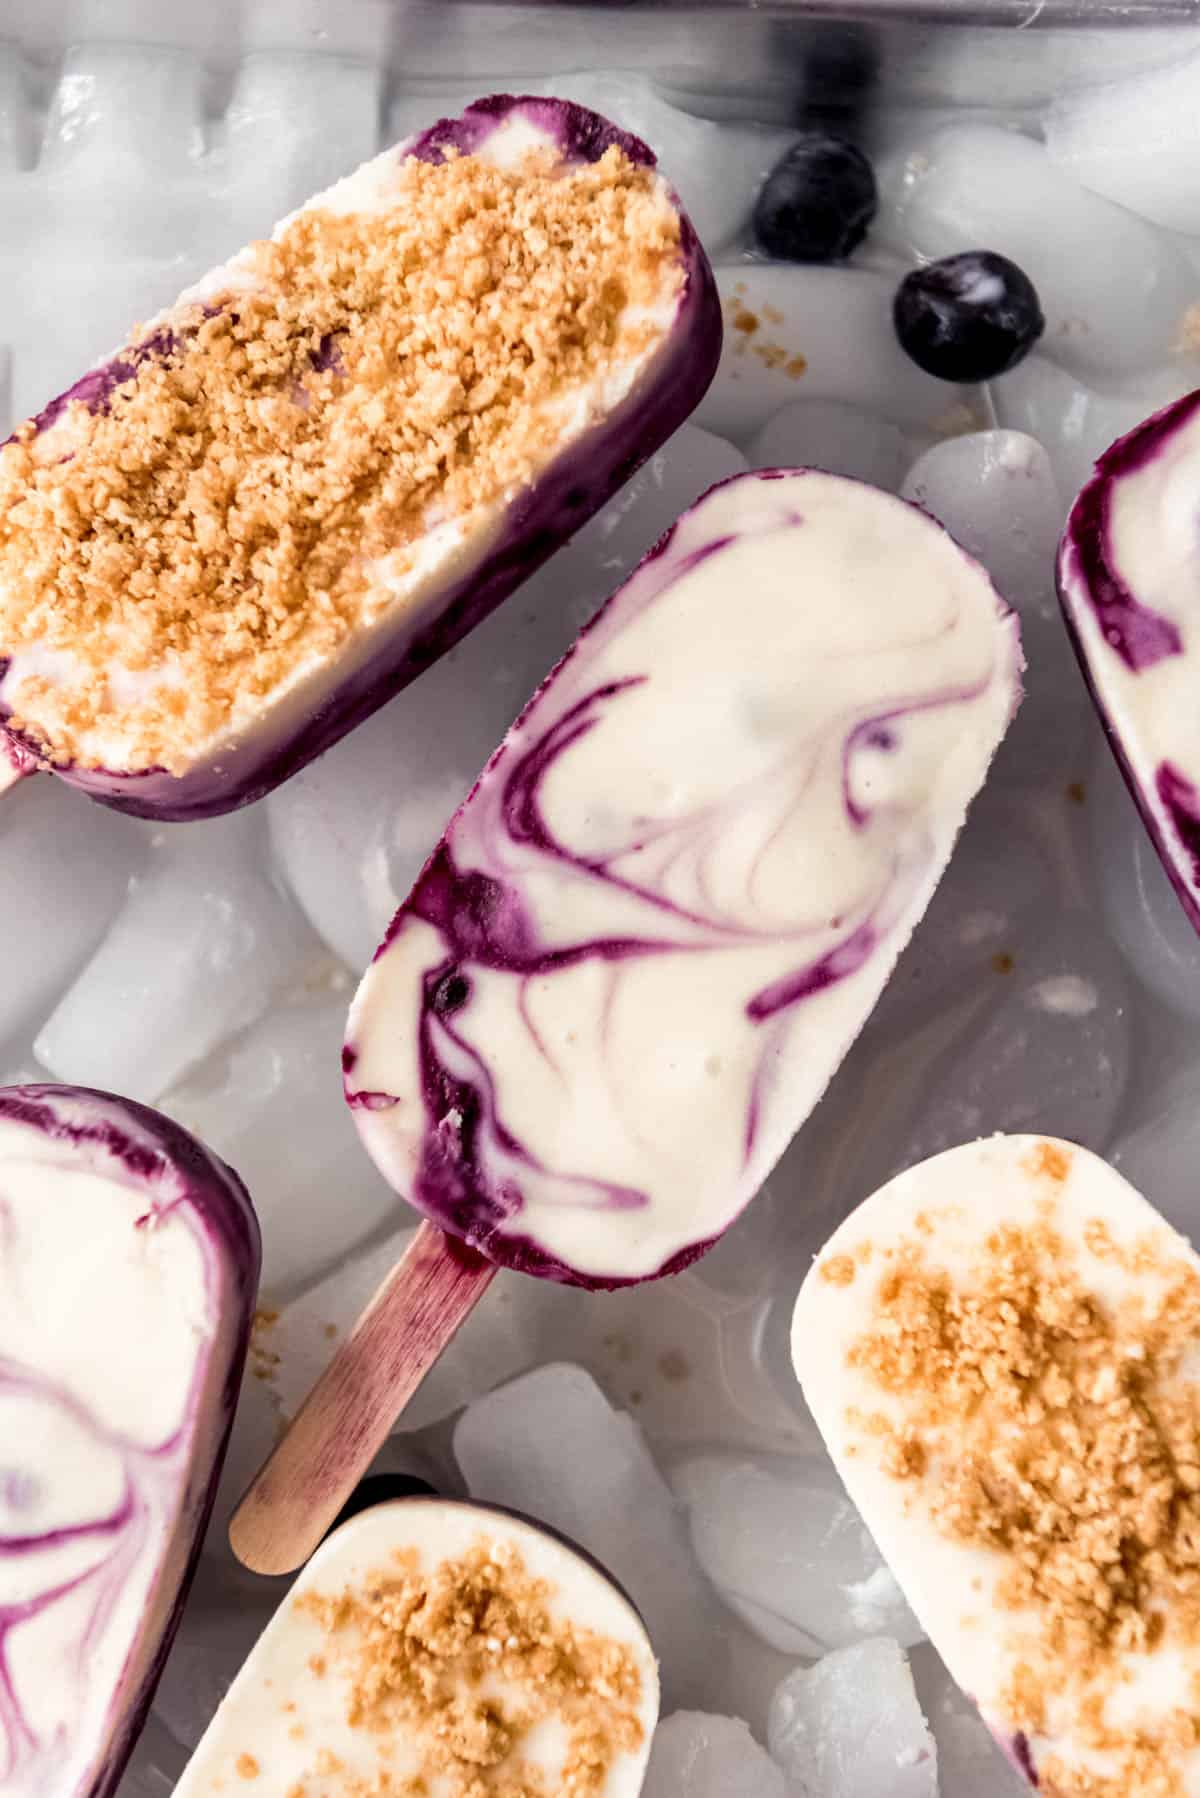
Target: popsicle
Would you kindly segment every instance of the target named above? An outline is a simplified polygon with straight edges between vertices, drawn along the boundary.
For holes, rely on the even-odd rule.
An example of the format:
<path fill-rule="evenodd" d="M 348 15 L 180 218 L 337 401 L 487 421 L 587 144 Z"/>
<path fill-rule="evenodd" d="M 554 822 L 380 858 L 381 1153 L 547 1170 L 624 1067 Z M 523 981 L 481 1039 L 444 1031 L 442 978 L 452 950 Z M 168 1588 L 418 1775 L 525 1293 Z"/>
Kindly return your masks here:
<path fill-rule="evenodd" d="M 258 1274 L 258 1230 L 248 1198 L 237 1177 L 184 1131 L 141 1106 L 85 1089 L 33 1085 L 0 1089 L 0 1795 L 4 1798 L 111 1798 L 141 1723 L 175 1629 L 210 1508 L 241 1377 Z"/>
<path fill-rule="evenodd" d="M 1200 680 L 1200 544 L 1195 527 L 1200 491 L 1200 394 L 1179 399 L 1130 432 L 1103 455 L 1071 511 L 1059 554 L 1059 591 L 1066 621 L 1114 754 L 1190 922 L 1200 931 Z"/>
<path fill-rule="evenodd" d="M 244 1664 L 176 1787 L 176 1798 L 226 1798 L 230 1792 L 261 1792 L 275 1798 L 325 1798 L 325 1794 L 417 1794 L 434 1798 L 637 1798 L 659 1707 L 655 1656 L 638 1615 L 613 1581 L 594 1563 L 551 1535 L 511 1515 L 478 1505 L 410 1497 L 369 1508 L 333 1532 L 309 1563 Z"/>
<path fill-rule="evenodd" d="M 795 1311 L 792 1350 L 802 1387 L 844 1481 L 928 1634 L 1020 1773 L 1049 1798 L 1186 1798 L 1200 1792 L 1200 1258 L 1126 1181 L 1095 1154 L 1062 1140 L 999 1136 L 950 1150 L 900 1175 L 867 1200 L 830 1239 L 805 1280 Z"/>
<path fill-rule="evenodd" d="M 107 804 L 147 817 L 187 820 L 252 802 L 340 738 L 464 635 L 595 511 L 686 417 L 706 389 L 720 352 L 721 320 L 712 275 L 694 232 L 645 145 L 592 112 L 554 99 L 493 95 L 372 159 L 201 280 L 0 446 L 0 713 L 9 741 L 0 790 L 33 759 Z"/>
<path fill-rule="evenodd" d="M 1020 695 L 1018 626 L 983 572 L 926 513 L 853 481 L 804 470 L 777 470 L 720 483 L 683 516 L 598 614 L 519 719 L 439 843 L 360 986 L 350 1014 L 344 1058 L 346 1093 L 366 1147 L 390 1183 L 430 1220 L 296 1421 L 233 1523 L 234 1548 L 253 1565 L 280 1571 L 333 1513 L 407 1395 L 498 1264 L 583 1286 L 615 1286 L 668 1274 L 704 1253 L 749 1201 L 821 1094 L 870 1011 L 935 886 Z"/>

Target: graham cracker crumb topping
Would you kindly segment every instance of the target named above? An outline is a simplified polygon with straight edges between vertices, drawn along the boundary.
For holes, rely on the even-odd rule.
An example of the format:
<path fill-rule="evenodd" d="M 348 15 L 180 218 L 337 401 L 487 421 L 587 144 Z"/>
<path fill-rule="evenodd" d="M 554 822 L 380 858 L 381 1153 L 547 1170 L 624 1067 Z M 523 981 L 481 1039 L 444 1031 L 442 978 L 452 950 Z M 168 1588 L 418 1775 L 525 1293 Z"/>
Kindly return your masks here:
<path fill-rule="evenodd" d="M 239 259 L 228 291 L 171 313 L 168 328 L 129 343 L 120 380 L 94 410 L 77 398 L 40 431 L 29 420 L 0 451 L 0 657 L 37 650 L 8 680 L 13 722 L 52 761 L 179 772 L 216 736 L 246 726 L 277 691 L 330 656 L 390 607 L 416 567 L 421 538 L 436 524 L 478 525 L 532 481 L 578 422 L 577 395 L 629 369 L 663 337 L 684 278 L 677 216 L 655 174 L 612 146 L 598 162 L 563 168 L 544 150 L 502 169 L 475 155 L 398 162 L 383 209 L 347 213 L 311 208 Z"/>
<path fill-rule="evenodd" d="M 555 1617 L 549 1583 L 531 1576 L 515 1546 L 481 1541 L 467 1553 L 424 1572 L 416 1555 L 401 1556 L 361 1587 L 335 1595 L 304 1594 L 293 1602 L 328 1634 L 328 1671 L 345 1682 L 347 1724 L 379 1738 L 385 1760 L 389 1736 L 420 1752 L 420 1773 L 381 1773 L 364 1782 L 347 1768 L 317 1764 L 294 1789 L 297 1798 L 316 1798 L 311 1778 L 338 1772 L 338 1798 L 425 1798 L 432 1788 L 450 1798 L 600 1798 L 616 1761 L 643 1746 L 641 1671 L 629 1647 Z M 561 1772 L 552 1779 L 524 1756 L 523 1744 L 529 1733 L 548 1720 L 556 1721 L 566 1743 Z"/>
<path fill-rule="evenodd" d="M 1032 1228 L 1002 1227 L 991 1233 L 969 1279 L 952 1278 L 936 1263 L 936 1239 L 907 1239 L 878 1282 L 872 1327 L 851 1345 L 849 1362 L 898 1403 L 891 1415 L 852 1413 L 847 1421 L 874 1445 L 883 1469 L 914 1492 L 940 1532 L 954 1542 L 1003 1555 L 993 1602 L 1014 1616 L 1007 1648 L 1014 1667 L 998 1702 L 1014 1732 L 1070 1734 L 1103 1770 L 1052 1754 L 1038 1760 L 1039 1782 L 1048 1798 L 1182 1798 L 1180 1750 L 1200 1747 L 1200 1688 L 1189 1705 L 1114 1722 L 1108 1701 L 1129 1684 L 1131 1667 L 1158 1648 L 1200 1649 L 1200 1393 L 1189 1358 L 1200 1346 L 1200 1275 L 1158 1235 L 1121 1246 L 1098 1219 L 1082 1232 L 1089 1253 L 1149 1279 L 1116 1306 L 1101 1298 L 1055 1223 L 1057 1199 L 1049 1199 Z M 1048 1157 L 1041 1171 L 1054 1183 L 1063 1173 Z"/>

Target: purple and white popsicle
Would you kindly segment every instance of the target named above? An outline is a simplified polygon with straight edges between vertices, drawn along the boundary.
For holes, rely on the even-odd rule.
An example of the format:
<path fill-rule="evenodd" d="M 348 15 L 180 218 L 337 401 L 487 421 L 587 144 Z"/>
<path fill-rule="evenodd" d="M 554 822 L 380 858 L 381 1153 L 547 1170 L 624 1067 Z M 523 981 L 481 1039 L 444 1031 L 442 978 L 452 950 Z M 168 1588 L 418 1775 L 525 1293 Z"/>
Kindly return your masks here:
<path fill-rule="evenodd" d="M 823 1090 L 867 1017 L 932 892 L 1020 696 L 1018 627 L 983 571 L 923 512 L 855 482 L 806 470 L 738 476 L 708 492 L 670 531 L 602 610 L 526 709 L 438 845 L 359 988 L 347 1025 L 345 1088 L 365 1145 L 392 1186 L 429 1217 L 494 1262 L 567 1282 L 610 1287 L 677 1270 L 709 1247 L 754 1194 Z"/>
<path fill-rule="evenodd" d="M 595 113 L 551 98 L 491 96 L 375 158 L 279 223 L 269 246 L 251 245 L 205 277 L 0 448 L 0 479 L 10 486 L 0 520 L 0 552 L 12 550 L 12 579 L 0 578 L 0 703 L 14 779 L 32 757 L 96 799 L 142 816 L 183 820 L 227 811 L 261 796 L 339 739 L 465 635 L 599 508 L 688 415 L 705 391 L 719 359 L 722 320 L 711 271 L 693 230 L 645 145 Z M 553 263 L 540 212 L 523 206 L 523 182 L 560 183 L 616 158 L 632 209 L 612 212 L 605 257 L 596 262 L 598 351 L 590 362 L 577 351 L 585 311 L 574 288 L 534 304 L 532 268 Z M 401 233 L 416 203 L 404 185 L 416 163 L 441 172 L 475 164 L 513 182 L 510 235 L 490 237 L 489 210 L 454 218 L 451 243 L 477 231 L 480 254 L 456 276 L 423 265 L 419 244 L 398 248 L 373 285 L 354 287 L 354 270 L 388 227 Z M 142 506 L 156 523 L 141 551 L 147 597 L 97 649 L 89 637 L 128 604 L 121 559 Z M 170 616 L 150 615 L 150 603 L 190 568 L 201 584 L 220 579 L 224 563 L 233 571 L 207 623 L 182 602 Z M 78 468 L 101 430 L 129 415 L 130 482 L 118 449 L 79 485 Z M 499 441 L 504 452 L 464 494 L 443 479 L 454 458 L 481 457 Z M 200 649 L 209 640 L 230 681 L 198 712 Z M 160 419 L 134 413 L 164 369 L 176 372 Z M 369 336 L 394 274 L 401 322 L 377 341 Z M 427 276 L 454 317 L 429 317 L 407 294 Z M 648 230 L 666 227 L 661 253 L 639 287 L 634 269 Z M 323 327 L 295 326 L 296 292 L 309 281 Z M 221 402 L 236 366 L 238 444 L 231 450 Z M 582 193 L 579 238 L 605 213 L 605 194 Z M 258 351 L 284 361 L 289 330 L 296 347 L 282 374 L 254 378 Z M 241 313 L 263 306 L 261 342 L 237 340 Z M 62 478 L 71 492 L 31 506 L 38 480 Z M 404 377 L 418 392 L 391 418 L 388 397 Z M 320 557 L 340 531 L 347 551 L 331 574 Z M 284 426 L 298 438 L 294 456 L 276 456 Z M 65 626 L 55 609 L 70 590 L 77 606 Z M 246 620 L 245 645 L 231 643 L 229 619 Z M 373 536 L 356 531 L 375 505 Z M 189 447 L 171 462 L 172 433 Z M 462 206 L 453 193 L 428 203 Z"/>
<path fill-rule="evenodd" d="M 76 1087 L 26 1086 L 0 1089 L 0 1796 L 8 1798 L 111 1798 L 141 1723 L 175 1630 L 209 1513 L 239 1387 L 257 1284 L 260 1238 L 249 1200 L 238 1178 L 183 1130 L 139 1105 Z"/>
<path fill-rule="evenodd" d="M 1058 587 L 1065 618 L 1112 750 L 1190 922 L 1200 931 L 1200 532 L 1200 391 L 1174 402 L 1118 441 L 1102 457 L 1072 508 L 1060 550 Z"/>

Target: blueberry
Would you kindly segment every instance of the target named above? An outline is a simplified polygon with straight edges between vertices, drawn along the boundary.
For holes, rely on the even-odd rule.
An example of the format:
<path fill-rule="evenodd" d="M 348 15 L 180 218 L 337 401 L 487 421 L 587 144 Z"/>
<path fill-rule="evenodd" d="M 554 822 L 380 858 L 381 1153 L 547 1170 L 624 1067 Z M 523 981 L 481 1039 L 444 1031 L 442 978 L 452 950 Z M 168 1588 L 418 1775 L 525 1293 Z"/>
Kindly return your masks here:
<path fill-rule="evenodd" d="M 925 372 L 947 381 L 972 383 L 991 379 L 1018 365 L 1041 336 L 1046 325 L 1035 288 L 1024 272 L 1008 259 L 991 251 L 960 253 L 911 272 L 898 287 L 893 306 L 895 330 L 903 349 Z"/>
<path fill-rule="evenodd" d="M 759 243 L 772 257 L 793 262 L 827 263 L 846 258 L 862 241 L 877 209 L 877 190 L 871 165 L 859 150 L 846 141 L 822 131 L 808 131 L 793 144 L 767 178 L 759 194 L 754 211 L 754 230 Z"/>

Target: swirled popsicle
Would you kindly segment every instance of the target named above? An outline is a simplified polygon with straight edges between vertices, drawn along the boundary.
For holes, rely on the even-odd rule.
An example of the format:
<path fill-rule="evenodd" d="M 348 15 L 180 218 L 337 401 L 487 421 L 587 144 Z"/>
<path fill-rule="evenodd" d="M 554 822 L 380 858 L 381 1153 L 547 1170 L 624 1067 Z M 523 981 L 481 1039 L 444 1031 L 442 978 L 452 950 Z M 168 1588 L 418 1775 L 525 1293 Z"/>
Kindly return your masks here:
<path fill-rule="evenodd" d="M 493 1262 L 583 1285 L 619 1285 L 677 1270 L 712 1244 L 752 1197 L 823 1090 L 866 1018 L 935 886 L 1020 695 L 1018 628 L 984 573 L 926 514 L 858 483 L 807 470 L 739 476 L 711 490 L 676 525 L 598 615 L 523 714 L 440 842 L 361 984 L 347 1025 L 346 1089 L 365 1147 L 404 1198 Z"/>
<path fill-rule="evenodd" d="M 708 386 L 719 354 L 722 325 L 711 272 L 693 231 L 645 145 L 592 112 L 555 99 L 491 96 L 364 164 L 195 285 L 0 447 L 0 713 L 12 751 L 5 785 L 32 759 L 104 802 L 143 816 L 180 820 L 227 811 L 261 796 L 361 721 L 466 633 L 583 523 L 686 417 Z"/>
<path fill-rule="evenodd" d="M 924 512 L 857 482 L 802 469 L 738 476 L 709 490 L 670 530 L 596 616 L 522 714 L 450 825 L 394 921 L 352 1004 L 344 1053 L 345 1089 L 365 1146 L 389 1182 L 427 1219 L 253 1484 L 230 1525 L 235 1552 L 259 1571 L 290 1571 L 311 1551 L 407 1400 L 500 1264 L 578 1286 L 613 1287 L 667 1274 L 703 1254 L 749 1201 L 821 1094 L 869 1013 L 937 882 L 1020 697 L 1018 625 L 981 568 Z"/>
<path fill-rule="evenodd" d="M 1072 508 L 1059 555 L 1059 591 L 1066 621 L 1111 746 L 1163 864 L 1192 925 L 1200 931 L 1200 676 L 1200 537 L 1196 531 L 1200 499 L 1200 391 L 1180 399 L 1139 426 L 1107 450 Z"/>
<path fill-rule="evenodd" d="M 658 1667 L 641 1619 L 616 1585 L 595 1563 L 531 1523 L 482 1506 L 437 1499 L 409 1498 L 374 1506 L 338 1528 L 316 1553 L 273 1618 L 229 1691 L 176 1788 L 176 1798 L 210 1798 L 257 1790 L 277 1798 L 321 1798 L 327 1793 L 457 1795 L 562 1794 L 564 1798 L 637 1798 L 658 1713 Z"/>
<path fill-rule="evenodd" d="M 1019 1772 L 1049 1798 L 1194 1798 L 1200 1791 L 1200 1257 L 1117 1172 L 1091 1152 L 1062 1140 L 1003 1135 L 950 1150 L 898 1176 L 860 1206 L 827 1243 L 801 1288 L 791 1346 L 800 1383 L 846 1485 L 929 1636 Z"/>
<path fill-rule="evenodd" d="M 183 1131 L 141 1106 L 75 1087 L 27 1086 L 0 1089 L 0 1795 L 4 1798 L 109 1798 L 116 1788 L 173 1636 L 209 1512 L 240 1381 L 258 1275 L 258 1230 L 247 1196 L 236 1176 Z"/>

